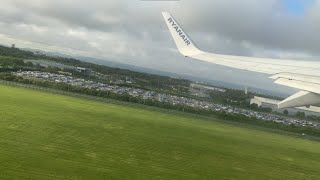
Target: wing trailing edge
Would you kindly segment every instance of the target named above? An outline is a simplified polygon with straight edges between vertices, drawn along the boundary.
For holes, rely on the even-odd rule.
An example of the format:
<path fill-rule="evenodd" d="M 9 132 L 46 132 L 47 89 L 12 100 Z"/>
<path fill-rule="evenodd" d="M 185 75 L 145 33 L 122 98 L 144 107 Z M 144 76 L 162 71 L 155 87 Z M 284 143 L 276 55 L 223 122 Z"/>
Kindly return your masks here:
<path fill-rule="evenodd" d="M 278 104 L 278 108 L 283 108 L 298 107 L 314 105 L 316 105 L 320 104 L 320 95 L 318 94 L 306 91 L 301 91 L 291 96 L 279 103 Z"/>
<path fill-rule="evenodd" d="M 297 107 L 304 106 L 316 105 L 320 104 L 320 78 L 316 76 L 303 75 L 299 74 L 289 73 L 279 73 L 269 78 L 274 79 L 275 79 L 275 83 L 278 84 L 298 89 L 299 89 L 303 90 L 289 97 L 278 104 L 278 107 L 281 108 Z"/>

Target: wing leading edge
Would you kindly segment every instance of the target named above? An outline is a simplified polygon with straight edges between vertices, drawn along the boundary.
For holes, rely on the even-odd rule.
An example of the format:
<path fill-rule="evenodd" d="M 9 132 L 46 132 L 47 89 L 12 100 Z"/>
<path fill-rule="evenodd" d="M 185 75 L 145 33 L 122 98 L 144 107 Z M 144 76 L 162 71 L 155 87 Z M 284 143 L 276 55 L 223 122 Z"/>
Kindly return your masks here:
<path fill-rule="evenodd" d="M 205 52 L 199 49 L 187 34 L 183 30 L 176 20 L 167 12 L 162 12 L 163 16 L 178 49 L 182 55 L 199 60 L 208 62 L 224 66 L 245 70 L 273 75 L 269 78 L 275 79 L 275 83 L 295 88 L 303 90 L 298 93 L 286 99 L 278 104 L 278 108 L 283 108 L 305 106 L 320 104 L 320 63 L 315 61 L 306 61 L 286 60 L 263 58 L 236 56 L 218 54 Z"/>

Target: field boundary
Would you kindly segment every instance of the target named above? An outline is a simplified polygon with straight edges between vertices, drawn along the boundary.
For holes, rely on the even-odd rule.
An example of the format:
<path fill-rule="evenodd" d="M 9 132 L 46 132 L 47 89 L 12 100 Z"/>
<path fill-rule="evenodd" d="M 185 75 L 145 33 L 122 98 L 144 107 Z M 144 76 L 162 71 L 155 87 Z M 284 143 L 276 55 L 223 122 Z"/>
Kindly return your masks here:
<path fill-rule="evenodd" d="M 169 109 L 141 104 L 112 99 L 108 98 L 105 98 L 78 93 L 65 91 L 33 85 L 14 82 L 10 81 L 0 80 L 0 85 L 8 85 L 6 86 L 25 88 L 39 91 L 49 93 L 60 95 L 64 95 L 79 98 L 106 103 L 118 105 L 123 105 L 131 107 L 141 108 L 153 111 L 167 113 L 175 115 L 180 115 L 185 117 L 189 117 L 196 118 L 201 120 L 218 122 L 229 125 L 234 125 L 239 127 L 260 130 L 265 132 L 274 133 L 285 135 L 292 136 L 299 138 L 311 140 L 320 142 L 320 137 L 318 137 L 307 135 L 303 135 L 296 133 L 285 131 L 278 129 L 274 129 L 266 127 L 249 124 L 232 121 L 218 119 L 215 117 L 196 114 Z"/>

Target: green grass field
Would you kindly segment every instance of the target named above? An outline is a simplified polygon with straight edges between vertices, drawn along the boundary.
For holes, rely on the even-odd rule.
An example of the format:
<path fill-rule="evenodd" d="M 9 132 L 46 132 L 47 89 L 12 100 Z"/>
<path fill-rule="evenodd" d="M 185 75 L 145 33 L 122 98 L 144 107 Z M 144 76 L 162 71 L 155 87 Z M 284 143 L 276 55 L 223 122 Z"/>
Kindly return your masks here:
<path fill-rule="evenodd" d="M 31 90 L 0 85 L 0 179 L 134 179 L 260 179 L 320 179 L 320 143 L 288 136 L 265 132 L 253 129 L 240 127 L 189 117 L 183 117 L 172 114 L 121 105 L 110 104 Z"/>

